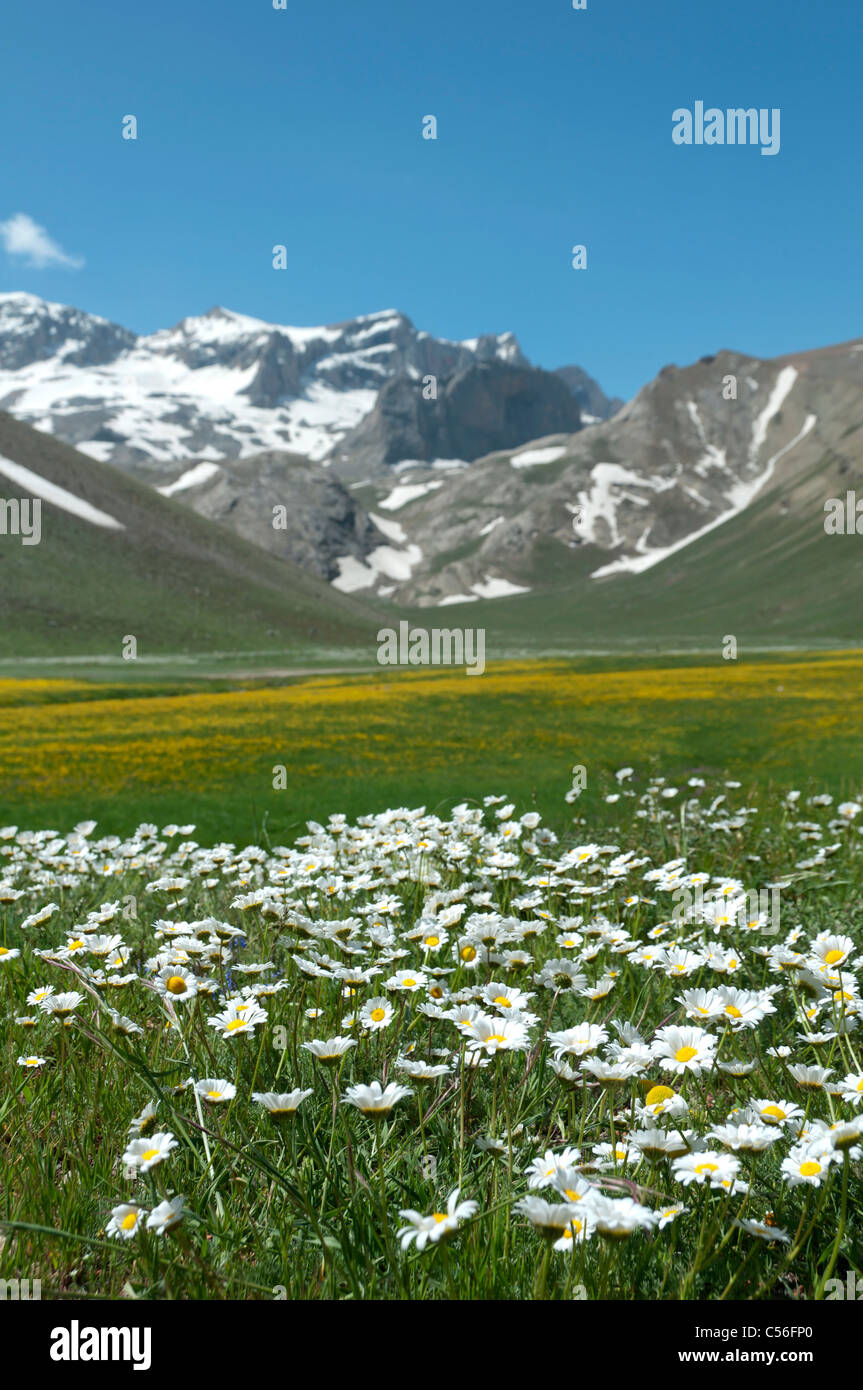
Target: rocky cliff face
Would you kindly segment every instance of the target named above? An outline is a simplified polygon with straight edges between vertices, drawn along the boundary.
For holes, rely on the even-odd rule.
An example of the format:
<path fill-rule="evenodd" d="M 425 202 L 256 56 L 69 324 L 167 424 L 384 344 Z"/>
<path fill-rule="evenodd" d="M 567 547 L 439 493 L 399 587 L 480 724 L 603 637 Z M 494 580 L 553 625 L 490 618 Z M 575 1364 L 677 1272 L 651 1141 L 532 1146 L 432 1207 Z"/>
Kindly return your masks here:
<path fill-rule="evenodd" d="M 624 405 L 623 399 L 617 397 L 611 398 L 607 397 L 599 385 L 581 366 L 569 365 L 555 369 L 555 374 L 563 380 L 578 403 L 584 424 L 593 423 L 610 418 Z"/>
<path fill-rule="evenodd" d="M 496 450 L 519 445 L 547 433 L 578 430 L 581 422 L 579 408 L 572 394 L 555 374 L 525 366 L 513 365 L 496 360 L 471 364 L 447 378 L 436 378 L 436 395 L 429 399 L 421 381 L 404 375 L 393 378 L 380 391 L 374 410 L 343 439 L 332 455 L 332 464 L 343 476 L 354 478 L 385 473 L 389 466 L 408 460 L 431 462 L 438 459 L 470 461 Z"/>
<path fill-rule="evenodd" d="M 358 501 L 333 473 L 305 458 L 285 452 L 271 451 L 240 460 L 200 463 L 185 471 L 173 484 L 163 486 L 159 491 L 189 506 L 200 515 L 221 524 L 270 553 L 290 561 L 330 582 L 339 576 L 345 556 L 362 563 L 369 553 L 388 542 Z"/>

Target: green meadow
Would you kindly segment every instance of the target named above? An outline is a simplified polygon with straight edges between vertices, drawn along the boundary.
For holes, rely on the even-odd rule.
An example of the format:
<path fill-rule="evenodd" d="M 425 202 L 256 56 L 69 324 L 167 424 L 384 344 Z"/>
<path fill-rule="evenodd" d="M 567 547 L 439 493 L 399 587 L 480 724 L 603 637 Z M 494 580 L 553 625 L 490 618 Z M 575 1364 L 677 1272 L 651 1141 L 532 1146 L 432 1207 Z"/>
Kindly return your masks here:
<path fill-rule="evenodd" d="M 139 821 L 196 823 L 198 837 L 281 842 L 335 810 L 354 816 L 398 805 L 443 808 L 489 793 L 504 793 L 538 809 L 559 829 L 572 815 L 563 801 L 574 765 L 585 767 L 587 784 L 577 812 L 602 823 L 617 768 L 631 765 L 639 776 L 661 773 L 671 781 L 726 773 L 752 787 L 799 786 L 848 793 L 863 777 L 861 653 L 771 653 L 726 662 L 718 655 L 604 657 L 491 664 L 482 678 L 444 669 L 362 671 L 273 676 L 271 658 L 239 671 L 215 662 L 197 666 L 91 669 L 52 679 L 0 680 L 0 814 L 20 826 L 68 828 L 83 817 L 96 818 L 103 832 L 128 834 Z"/>

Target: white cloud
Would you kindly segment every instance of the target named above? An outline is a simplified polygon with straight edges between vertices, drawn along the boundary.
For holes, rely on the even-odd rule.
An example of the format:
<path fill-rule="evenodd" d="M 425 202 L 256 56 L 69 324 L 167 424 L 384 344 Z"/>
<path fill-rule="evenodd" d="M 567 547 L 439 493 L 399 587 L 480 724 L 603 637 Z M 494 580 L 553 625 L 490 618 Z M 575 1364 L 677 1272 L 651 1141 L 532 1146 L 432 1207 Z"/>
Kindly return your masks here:
<path fill-rule="evenodd" d="M 25 213 L 17 213 L 4 222 L 0 222 L 0 233 L 5 251 L 10 256 L 24 257 L 28 265 L 35 268 L 59 266 L 80 270 L 84 264 L 84 258 L 67 254 L 58 243 L 51 238 L 46 230 Z"/>

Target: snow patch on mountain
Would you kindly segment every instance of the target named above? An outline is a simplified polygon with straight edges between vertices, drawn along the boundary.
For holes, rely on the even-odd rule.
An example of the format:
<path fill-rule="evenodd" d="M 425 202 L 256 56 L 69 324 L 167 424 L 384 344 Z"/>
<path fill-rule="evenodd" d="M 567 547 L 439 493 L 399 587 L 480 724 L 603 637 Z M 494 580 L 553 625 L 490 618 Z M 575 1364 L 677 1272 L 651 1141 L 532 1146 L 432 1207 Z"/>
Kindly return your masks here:
<path fill-rule="evenodd" d="M 543 448 L 538 448 L 525 450 L 510 457 L 511 466 L 517 469 L 547 464 L 558 460 L 566 454 L 566 446 L 551 446 Z"/>
<path fill-rule="evenodd" d="M 382 577 L 402 583 L 409 579 L 413 569 L 422 561 L 423 553 L 418 545 L 408 545 L 404 550 L 389 546 L 379 546 L 372 550 L 363 562 L 352 556 L 338 557 L 339 573 L 331 582 L 333 587 L 343 592 L 351 593 L 374 587 Z"/>
<path fill-rule="evenodd" d="M 578 509 L 580 516 L 576 529 L 580 539 L 594 541 L 609 549 L 621 543 L 618 527 L 618 512 L 620 501 L 624 498 L 638 505 L 646 505 L 646 500 L 639 493 L 631 491 L 633 487 L 663 490 L 662 480 L 646 477 L 617 463 L 604 462 L 595 464 L 591 471 L 591 485 L 588 491 L 578 493 Z"/>
<path fill-rule="evenodd" d="M 771 392 L 766 405 L 756 418 L 753 425 L 752 440 L 749 453 L 750 461 L 755 461 L 766 439 L 767 431 L 770 422 L 779 411 L 798 378 L 798 371 L 792 366 L 786 366 L 780 372 Z"/>
<path fill-rule="evenodd" d="M 385 519 L 370 511 L 370 518 L 377 528 L 390 539 L 399 544 L 407 544 L 407 538 L 403 526 L 398 522 L 392 519 Z"/>
<path fill-rule="evenodd" d="M 156 488 L 163 496 L 170 497 L 177 493 L 205 482 L 221 471 L 218 465 L 210 462 L 201 462 L 185 472 L 171 484 Z"/>
<path fill-rule="evenodd" d="M 528 587 L 519 585 L 500 577 L 492 578 L 487 575 L 485 580 L 474 584 L 471 589 L 479 598 L 492 599 L 530 592 Z"/>
<path fill-rule="evenodd" d="M 640 537 L 635 549 L 644 552 L 633 556 L 624 557 L 594 571 L 590 577 L 595 579 L 618 573 L 641 573 L 659 563 L 669 556 L 683 549 L 740 513 L 749 505 L 773 475 L 777 462 L 793 449 L 814 427 L 817 422 L 817 416 L 809 414 L 797 435 L 769 459 L 763 472 L 752 481 L 739 481 L 731 487 L 729 495 L 730 507 L 704 526 L 692 532 L 673 544 L 663 548 L 648 549 L 644 544 L 645 536 Z M 762 443 L 767 429 L 764 434 L 759 433 Z M 793 367 L 785 370 L 794 372 Z"/>
<path fill-rule="evenodd" d="M 399 510 L 410 502 L 442 487 L 442 482 L 431 481 L 426 483 L 406 484 L 397 485 L 378 505 L 381 509 L 391 511 Z"/>
<path fill-rule="evenodd" d="M 53 505 L 82 520 L 107 529 L 124 530 L 124 525 L 111 516 L 26 467 L 4 457 L 0 456 L 0 473 L 32 495 Z"/>

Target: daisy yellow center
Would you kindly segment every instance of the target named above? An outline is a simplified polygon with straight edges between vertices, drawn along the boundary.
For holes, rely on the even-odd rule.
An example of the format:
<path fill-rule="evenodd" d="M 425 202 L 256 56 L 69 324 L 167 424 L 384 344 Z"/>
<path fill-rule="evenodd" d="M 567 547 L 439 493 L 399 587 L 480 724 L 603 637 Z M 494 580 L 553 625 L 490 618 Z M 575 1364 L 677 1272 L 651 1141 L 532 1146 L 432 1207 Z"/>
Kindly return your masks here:
<path fill-rule="evenodd" d="M 2 947 L 0 947 L 0 955 L 5 955 L 9 953 L 9 952 L 8 948 Z"/>
<path fill-rule="evenodd" d="M 742 1017 L 741 1011 L 733 1004 L 730 1004 L 726 1006 L 725 1012 L 731 1016 L 737 1018 Z"/>
<path fill-rule="evenodd" d="M 785 1113 L 781 1108 L 775 1105 L 768 1105 L 762 1110 L 762 1114 L 778 1120 L 783 1120 L 786 1118 Z"/>
<path fill-rule="evenodd" d="M 425 947 L 433 947 L 439 945 L 439 938 L 436 936 L 432 936 L 425 938 Z"/>
<path fill-rule="evenodd" d="M 385 1010 L 381 1008 L 376 1008 L 371 1011 L 370 1017 L 373 1022 L 381 1022 L 385 1017 Z"/>
<path fill-rule="evenodd" d="M 718 1165 L 708 1162 L 696 1165 L 695 1170 L 698 1174 L 707 1171 L 712 1172 L 717 1170 Z"/>
<path fill-rule="evenodd" d="M 85 944 L 79 938 L 70 942 L 68 949 L 72 950 L 81 948 Z"/>
<path fill-rule="evenodd" d="M 138 1214 L 134 1212 L 129 1213 L 123 1217 L 120 1224 L 123 1230 L 130 1230 L 134 1228 L 138 1219 Z"/>
<path fill-rule="evenodd" d="M 443 1213 L 435 1212 L 433 1216 L 434 1221 L 439 1224 L 447 1219 L 447 1214 Z"/>
<path fill-rule="evenodd" d="M 416 982 L 414 978 L 408 977 L 403 980 L 402 983 L 404 987 L 411 987 L 415 986 Z"/>
<path fill-rule="evenodd" d="M 578 1201 L 582 1199 L 579 1193 L 572 1189 L 565 1189 L 564 1194 L 569 1201 Z"/>
<path fill-rule="evenodd" d="M 825 954 L 825 962 L 831 965 L 836 963 L 842 959 L 843 952 L 837 949 L 832 949 Z"/>
<path fill-rule="evenodd" d="M 220 1099 L 223 1094 L 219 1091 L 215 1090 L 211 1090 L 206 1093 L 209 1098 L 216 1099 Z"/>
<path fill-rule="evenodd" d="M 475 949 L 468 946 L 462 947 L 461 956 L 464 961 L 471 961 L 475 959 L 477 954 Z"/>
<path fill-rule="evenodd" d="M 685 1063 L 689 1061 L 697 1055 L 697 1049 L 690 1046 L 683 1046 L 676 1051 L 675 1056 L 675 1060 L 681 1063 Z"/>
<path fill-rule="evenodd" d="M 669 1087 L 662 1085 L 656 1085 L 647 1093 L 646 1102 L 647 1105 L 653 1105 L 674 1098 L 674 1091 Z"/>
<path fill-rule="evenodd" d="M 821 1172 L 821 1165 L 814 1160 L 810 1160 L 803 1163 L 800 1168 L 800 1172 L 801 1176 L 808 1177 L 814 1176 Z"/>
<path fill-rule="evenodd" d="M 235 1019 L 227 1024 L 226 1032 L 232 1032 L 245 1026 L 244 1019 Z"/>
<path fill-rule="evenodd" d="M 497 996 L 493 1001 L 495 1004 L 505 1008 L 511 1008 L 511 1001 L 503 996 Z"/>
<path fill-rule="evenodd" d="M 432 998 L 438 999 L 442 998 L 443 994 L 442 989 L 438 986 L 434 986 L 430 988 L 429 993 Z"/>
<path fill-rule="evenodd" d="M 184 978 L 175 974 L 169 978 L 166 983 L 167 990 L 173 994 L 178 995 L 184 993 L 187 987 Z"/>
<path fill-rule="evenodd" d="M 144 1152 L 142 1156 L 144 1161 L 148 1161 L 159 1154 L 159 1149 L 155 1148 L 151 1148 Z"/>

